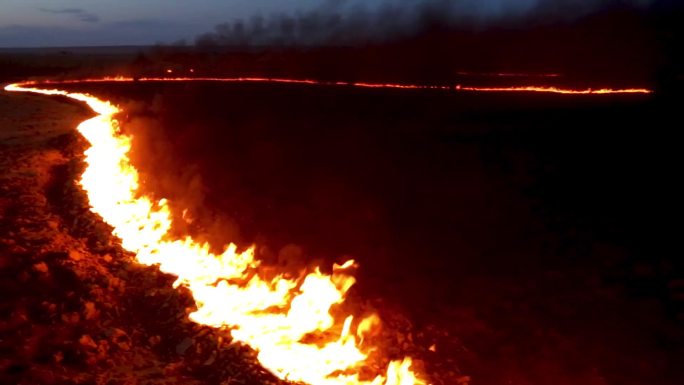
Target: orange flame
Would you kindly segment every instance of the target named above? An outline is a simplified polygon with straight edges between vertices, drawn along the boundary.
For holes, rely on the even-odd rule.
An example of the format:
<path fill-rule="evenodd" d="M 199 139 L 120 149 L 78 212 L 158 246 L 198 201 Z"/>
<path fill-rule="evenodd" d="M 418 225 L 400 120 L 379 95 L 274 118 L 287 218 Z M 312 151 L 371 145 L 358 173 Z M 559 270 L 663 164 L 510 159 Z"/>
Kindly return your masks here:
<path fill-rule="evenodd" d="M 457 85 L 452 86 L 438 85 L 426 85 L 385 83 L 351 82 L 338 81 L 334 82 L 305 79 L 296 79 L 249 77 L 222 78 L 218 77 L 148 77 L 136 78 L 120 76 L 86 79 L 33 82 L 21 83 L 26 86 L 45 84 L 91 83 L 106 82 L 130 82 L 134 81 L 147 82 L 170 82 L 174 81 L 187 82 L 191 81 L 204 82 L 223 82 L 236 83 L 240 82 L 296 84 L 326 86 L 341 86 L 365 88 L 396 89 L 439 90 L 462 92 L 528 92 L 583 95 L 628 94 L 652 94 L 652 90 L 645 88 L 604 88 L 594 89 L 590 88 L 582 89 L 563 88 L 552 86 L 520 86 L 498 87 L 480 87 Z"/>
<path fill-rule="evenodd" d="M 593 89 L 589 88 L 585 89 L 566 89 L 548 86 L 525 86 L 503 87 L 463 87 L 457 86 L 457 89 L 465 91 L 490 92 L 538 92 L 564 94 L 577 94 L 581 95 L 594 94 L 648 94 L 653 92 L 647 89 L 641 88 L 613 89 L 607 88 Z"/>
<path fill-rule="evenodd" d="M 343 272 L 355 264 L 351 261 L 335 266 L 332 275 L 324 274 L 318 268 L 300 280 L 287 278 L 281 275 L 268 279 L 259 276 L 256 271 L 260 261 L 255 260 L 253 247 L 239 253 L 236 245 L 230 243 L 220 255 L 212 254 L 207 244 L 201 244 L 189 237 L 182 239 L 170 239 L 168 233 L 173 223 L 167 200 L 154 201 L 138 193 L 138 173 L 128 158 L 132 138 L 120 133 L 115 115 L 121 110 L 109 102 L 86 94 L 32 87 L 25 84 L 11 84 L 5 90 L 64 96 L 84 102 L 98 115 L 81 123 L 77 129 L 92 145 L 85 153 L 86 168 L 79 182 L 88 195 L 92 211 L 98 214 L 113 227 L 113 233 L 121 239 L 124 248 L 135 253 L 139 263 L 158 266 L 160 270 L 178 277 L 175 284 L 187 287 L 194 297 L 197 309 L 189 317 L 198 324 L 229 328 L 234 340 L 249 345 L 257 351 L 259 363 L 281 379 L 317 385 L 411 385 L 424 383 L 412 369 L 412 358 L 390 362 L 385 372 L 370 378 L 362 378 L 361 371 L 367 364 L 368 355 L 375 349 L 358 340 L 379 320 L 373 315 L 361 321 L 353 334 L 353 316 L 347 315 L 342 322 L 331 314 L 332 307 L 343 302 L 346 294 L 356 280 Z M 306 342 L 305 336 L 312 336 L 318 342 Z"/>

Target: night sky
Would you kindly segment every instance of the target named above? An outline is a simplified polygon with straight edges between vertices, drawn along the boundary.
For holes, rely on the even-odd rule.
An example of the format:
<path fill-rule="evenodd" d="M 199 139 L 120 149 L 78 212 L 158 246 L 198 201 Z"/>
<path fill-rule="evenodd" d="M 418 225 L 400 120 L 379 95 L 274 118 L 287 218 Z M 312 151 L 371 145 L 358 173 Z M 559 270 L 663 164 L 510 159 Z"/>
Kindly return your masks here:
<path fill-rule="evenodd" d="M 1 0 L 0 5 L 0 47 L 81 46 L 108 45 L 141 45 L 162 42 L 168 43 L 184 39 L 191 43 L 198 34 L 212 30 L 215 25 L 241 18 L 248 20 L 255 15 L 268 16 L 285 14 L 294 15 L 312 11 L 345 13 L 358 11 L 362 8 L 370 13 L 380 5 L 400 6 L 410 14 L 418 3 L 448 4 L 459 15 L 477 19 L 483 19 L 504 15 L 524 14 L 544 3 L 567 3 L 571 0 L 559 0 L 552 2 L 545 0 L 380 0 L 298 0 L 294 1 L 274 0 L 205 0 L 183 1 L 147 0 Z M 572 3 L 592 6 L 599 0 L 581 0 Z M 632 3 L 648 3 L 648 0 L 625 0 Z"/>

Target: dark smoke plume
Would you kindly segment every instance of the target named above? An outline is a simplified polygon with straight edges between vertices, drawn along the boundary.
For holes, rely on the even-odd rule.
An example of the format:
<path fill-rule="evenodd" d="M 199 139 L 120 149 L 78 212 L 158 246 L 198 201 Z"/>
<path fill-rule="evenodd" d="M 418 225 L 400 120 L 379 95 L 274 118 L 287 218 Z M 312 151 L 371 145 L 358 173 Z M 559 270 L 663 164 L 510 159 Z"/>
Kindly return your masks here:
<path fill-rule="evenodd" d="M 638 9 L 649 7 L 658 0 L 613 0 L 609 1 L 589 0 L 405 0 L 388 0 L 378 4 L 348 0 L 329 0 L 321 6 L 308 11 L 289 14 L 278 14 L 267 17 L 255 15 L 248 19 L 238 19 L 215 26 L 214 31 L 197 36 L 196 43 L 200 46 L 234 46 L 239 47 L 284 46 L 356 45 L 399 40 L 433 30 L 458 28 L 472 31 L 499 25 L 523 26 L 530 23 L 547 23 L 565 21 L 591 13 L 607 9 L 624 8 Z"/>
<path fill-rule="evenodd" d="M 163 47 L 136 60 L 129 71 L 140 76 L 157 76 L 168 68 L 180 73 L 208 76 L 241 76 L 302 78 L 335 81 L 362 81 L 434 84 L 465 84 L 472 81 L 480 85 L 495 81 L 493 76 L 474 79 L 471 74 L 561 74 L 544 80 L 554 85 L 595 86 L 639 85 L 670 89 L 684 74 L 684 3 L 678 0 L 484 0 L 328 0 L 318 7 L 305 11 L 267 16 L 255 15 L 247 19 L 229 21 L 196 38 L 194 47 Z M 527 84 L 527 79 L 502 78 L 510 83 L 514 80 Z"/>

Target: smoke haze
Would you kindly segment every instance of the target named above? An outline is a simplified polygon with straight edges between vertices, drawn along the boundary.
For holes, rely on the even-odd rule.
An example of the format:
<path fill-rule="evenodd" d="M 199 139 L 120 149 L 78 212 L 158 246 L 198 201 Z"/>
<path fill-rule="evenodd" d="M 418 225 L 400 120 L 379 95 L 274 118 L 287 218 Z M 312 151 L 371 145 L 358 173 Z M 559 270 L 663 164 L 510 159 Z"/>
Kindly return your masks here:
<path fill-rule="evenodd" d="M 587 0 L 419 0 L 391 0 L 366 2 L 354 0 L 327 0 L 323 4 L 308 11 L 267 15 L 257 14 L 247 19 L 238 18 L 215 26 L 213 31 L 201 35 L 196 38 L 197 45 L 253 46 L 294 45 L 308 46 L 315 45 L 355 45 L 390 41 L 416 35 L 429 30 L 448 28 L 453 29 L 477 30 L 495 25 L 513 25 L 518 27 L 531 23 L 545 23 L 565 21 L 594 12 L 615 9 L 641 10 L 663 2 L 650 0 L 617 0 L 609 1 Z"/>

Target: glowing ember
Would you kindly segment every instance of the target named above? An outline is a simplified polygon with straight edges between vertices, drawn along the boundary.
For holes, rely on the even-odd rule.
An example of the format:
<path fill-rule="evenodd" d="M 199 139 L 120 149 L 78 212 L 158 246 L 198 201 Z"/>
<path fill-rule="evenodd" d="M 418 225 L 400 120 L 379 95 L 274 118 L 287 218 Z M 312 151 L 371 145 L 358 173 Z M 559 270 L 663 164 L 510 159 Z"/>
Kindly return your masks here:
<path fill-rule="evenodd" d="M 256 270 L 260 263 L 254 259 L 253 248 L 240 252 L 234 244 L 229 244 L 221 255 L 211 253 L 207 244 L 201 244 L 188 237 L 184 239 L 170 239 L 168 233 L 173 223 L 166 200 L 154 201 L 138 193 L 138 172 L 130 163 L 128 156 L 132 138 L 121 134 L 115 116 L 120 110 L 109 102 L 86 94 L 36 88 L 15 84 L 5 87 L 7 91 L 31 92 L 49 95 L 60 95 L 84 102 L 98 115 L 81 123 L 77 129 L 92 145 L 85 153 L 86 169 L 79 182 L 88 195 L 92 211 L 98 214 L 114 228 L 113 233 L 121 239 L 124 248 L 135 253 L 139 262 L 148 265 L 158 265 L 161 271 L 178 276 L 175 284 L 187 287 L 194 297 L 197 310 L 189 316 L 195 322 L 209 326 L 229 328 L 234 340 L 249 345 L 257 351 L 260 363 L 279 378 L 316 385 L 411 385 L 424 383 L 411 368 L 411 358 L 390 362 L 384 372 L 366 378 L 359 373 L 368 366 L 368 355 L 375 349 L 363 341 L 363 337 L 379 326 L 379 318 L 374 314 L 356 323 L 353 316 L 334 316 L 330 309 L 344 301 L 345 295 L 356 280 L 344 272 L 355 264 L 351 261 L 333 267 L 333 274 L 324 274 L 318 268 L 301 279 L 286 278 L 282 274 L 270 279 L 261 277 Z"/>

